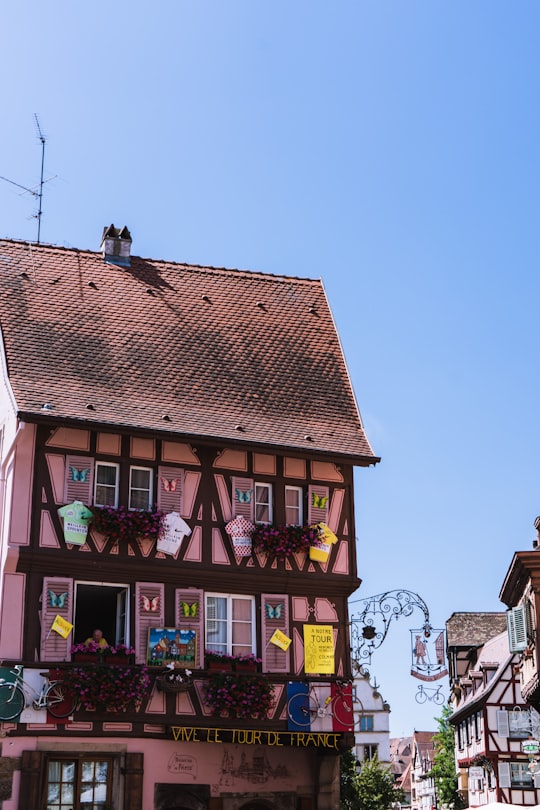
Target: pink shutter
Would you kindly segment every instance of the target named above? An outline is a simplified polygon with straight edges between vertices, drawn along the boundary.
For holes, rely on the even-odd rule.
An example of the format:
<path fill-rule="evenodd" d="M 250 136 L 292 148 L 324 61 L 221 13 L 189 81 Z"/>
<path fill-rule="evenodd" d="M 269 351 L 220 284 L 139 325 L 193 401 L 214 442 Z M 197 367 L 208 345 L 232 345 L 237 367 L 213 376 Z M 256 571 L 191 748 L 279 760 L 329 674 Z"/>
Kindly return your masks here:
<path fill-rule="evenodd" d="M 262 666 L 263 672 L 287 673 L 290 669 L 290 648 L 284 650 L 269 641 L 275 631 L 279 630 L 290 638 L 288 595 L 280 594 L 261 594 L 261 605 L 262 617 L 261 621 L 262 643 Z"/>
<path fill-rule="evenodd" d="M 66 504 L 76 500 L 80 501 L 87 505 L 91 505 L 93 500 L 92 495 L 93 489 L 94 467 L 94 459 L 90 457 L 66 455 L 64 498 Z"/>
<path fill-rule="evenodd" d="M 160 628 L 164 627 L 164 583 L 157 583 L 137 582 L 135 589 L 135 626 L 136 648 L 136 663 L 146 663 L 148 646 L 148 630 L 153 627 Z"/>
<path fill-rule="evenodd" d="M 182 505 L 184 478 L 184 470 L 180 468 L 159 466 L 158 471 L 157 494 L 157 504 L 158 508 L 165 513 L 176 512 L 182 514 Z"/>
<path fill-rule="evenodd" d="M 234 476 L 232 479 L 232 507 L 233 517 L 242 516 L 251 521 L 254 521 L 254 502 L 255 498 L 254 483 L 252 479 Z"/>
<path fill-rule="evenodd" d="M 57 614 L 70 623 L 72 623 L 73 611 L 73 580 L 63 577 L 44 577 L 43 582 L 41 628 L 41 647 L 40 660 L 62 662 L 71 660 L 70 649 L 73 642 L 71 632 L 66 640 L 55 631 L 50 630 Z"/>
<path fill-rule="evenodd" d="M 329 488 L 326 486 L 314 485 L 310 485 L 308 489 L 308 521 L 309 525 L 321 522 L 327 523 L 328 519 L 329 503 Z"/>
<path fill-rule="evenodd" d="M 175 627 L 181 630 L 197 630 L 196 663 L 197 668 L 204 668 L 204 592 L 199 589 L 192 588 L 188 589 L 176 589 L 175 594 Z"/>

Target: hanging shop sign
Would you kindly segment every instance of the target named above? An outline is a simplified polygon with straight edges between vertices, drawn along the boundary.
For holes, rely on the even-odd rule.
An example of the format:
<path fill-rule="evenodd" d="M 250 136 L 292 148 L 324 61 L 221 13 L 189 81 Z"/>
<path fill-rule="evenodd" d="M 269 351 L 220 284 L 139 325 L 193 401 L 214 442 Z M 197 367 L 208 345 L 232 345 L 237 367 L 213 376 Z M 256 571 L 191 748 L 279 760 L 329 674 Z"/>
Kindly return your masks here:
<path fill-rule="evenodd" d="M 445 630 L 424 627 L 411 630 L 411 675 L 423 681 L 433 681 L 445 677 L 448 673 L 445 657 Z"/>

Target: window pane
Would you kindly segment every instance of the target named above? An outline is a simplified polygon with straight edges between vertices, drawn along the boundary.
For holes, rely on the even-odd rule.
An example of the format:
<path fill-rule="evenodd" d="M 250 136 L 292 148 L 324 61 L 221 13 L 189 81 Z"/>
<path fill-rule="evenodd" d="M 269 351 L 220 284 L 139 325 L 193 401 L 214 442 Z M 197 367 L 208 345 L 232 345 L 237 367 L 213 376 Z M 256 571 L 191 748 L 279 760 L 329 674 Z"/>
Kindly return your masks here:
<path fill-rule="evenodd" d="M 116 475 L 117 469 L 115 466 L 107 465 L 103 465 L 98 463 L 97 468 L 97 474 L 96 479 L 98 483 L 110 486 L 115 486 L 116 482 Z"/>
<path fill-rule="evenodd" d="M 212 650 L 227 653 L 227 599 L 223 597 L 208 596 L 206 602 L 206 647 Z"/>
<path fill-rule="evenodd" d="M 130 471 L 130 485 L 129 508 L 134 509 L 149 509 L 151 505 L 151 492 L 152 470 L 144 468 L 134 468 L 132 467 Z"/>
<path fill-rule="evenodd" d="M 261 522 L 266 523 L 271 522 L 271 489 L 270 485 L 262 484 L 255 484 L 255 518 L 256 522 Z"/>
<path fill-rule="evenodd" d="M 97 463 L 96 468 L 96 483 L 94 501 L 95 505 L 100 506 L 111 505 L 116 506 L 116 496 L 117 476 L 118 470 L 116 466 Z"/>
<path fill-rule="evenodd" d="M 301 525 L 303 519 L 302 514 L 302 492 L 301 488 L 295 487 L 285 487 L 285 517 L 287 525 Z"/>

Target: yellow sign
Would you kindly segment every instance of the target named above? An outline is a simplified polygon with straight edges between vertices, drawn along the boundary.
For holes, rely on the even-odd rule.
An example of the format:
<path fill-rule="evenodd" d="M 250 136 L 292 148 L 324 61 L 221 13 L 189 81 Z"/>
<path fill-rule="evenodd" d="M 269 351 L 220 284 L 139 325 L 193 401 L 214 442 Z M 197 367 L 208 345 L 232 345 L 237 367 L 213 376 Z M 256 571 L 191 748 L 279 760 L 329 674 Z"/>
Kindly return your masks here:
<path fill-rule="evenodd" d="M 73 624 L 70 623 L 65 619 L 59 615 L 56 615 L 52 625 L 51 629 L 60 635 L 65 639 L 67 639 L 73 628 Z"/>
<path fill-rule="evenodd" d="M 277 628 L 270 639 L 270 643 L 271 643 L 277 646 L 282 650 L 286 651 L 290 645 L 292 641 L 292 639 L 286 636 L 283 632 L 278 629 Z"/>
<path fill-rule="evenodd" d="M 303 626 L 304 636 L 304 669 L 306 673 L 315 674 L 333 674 L 335 671 L 334 642 L 333 629 L 331 625 L 307 624 Z"/>

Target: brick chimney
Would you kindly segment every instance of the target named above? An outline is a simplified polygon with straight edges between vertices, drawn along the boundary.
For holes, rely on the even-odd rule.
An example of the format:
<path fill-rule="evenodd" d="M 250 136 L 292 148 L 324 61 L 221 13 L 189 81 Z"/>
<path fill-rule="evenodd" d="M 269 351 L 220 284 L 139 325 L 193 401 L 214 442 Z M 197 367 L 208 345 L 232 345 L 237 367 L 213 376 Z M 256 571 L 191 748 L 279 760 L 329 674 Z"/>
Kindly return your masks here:
<path fill-rule="evenodd" d="M 103 229 L 101 248 L 104 260 L 107 263 L 124 266 L 130 266 L 130 255 L 132 240 L 130 233 L 126 226 L 121 229 L 115 228 L 114 223 Z"/>

